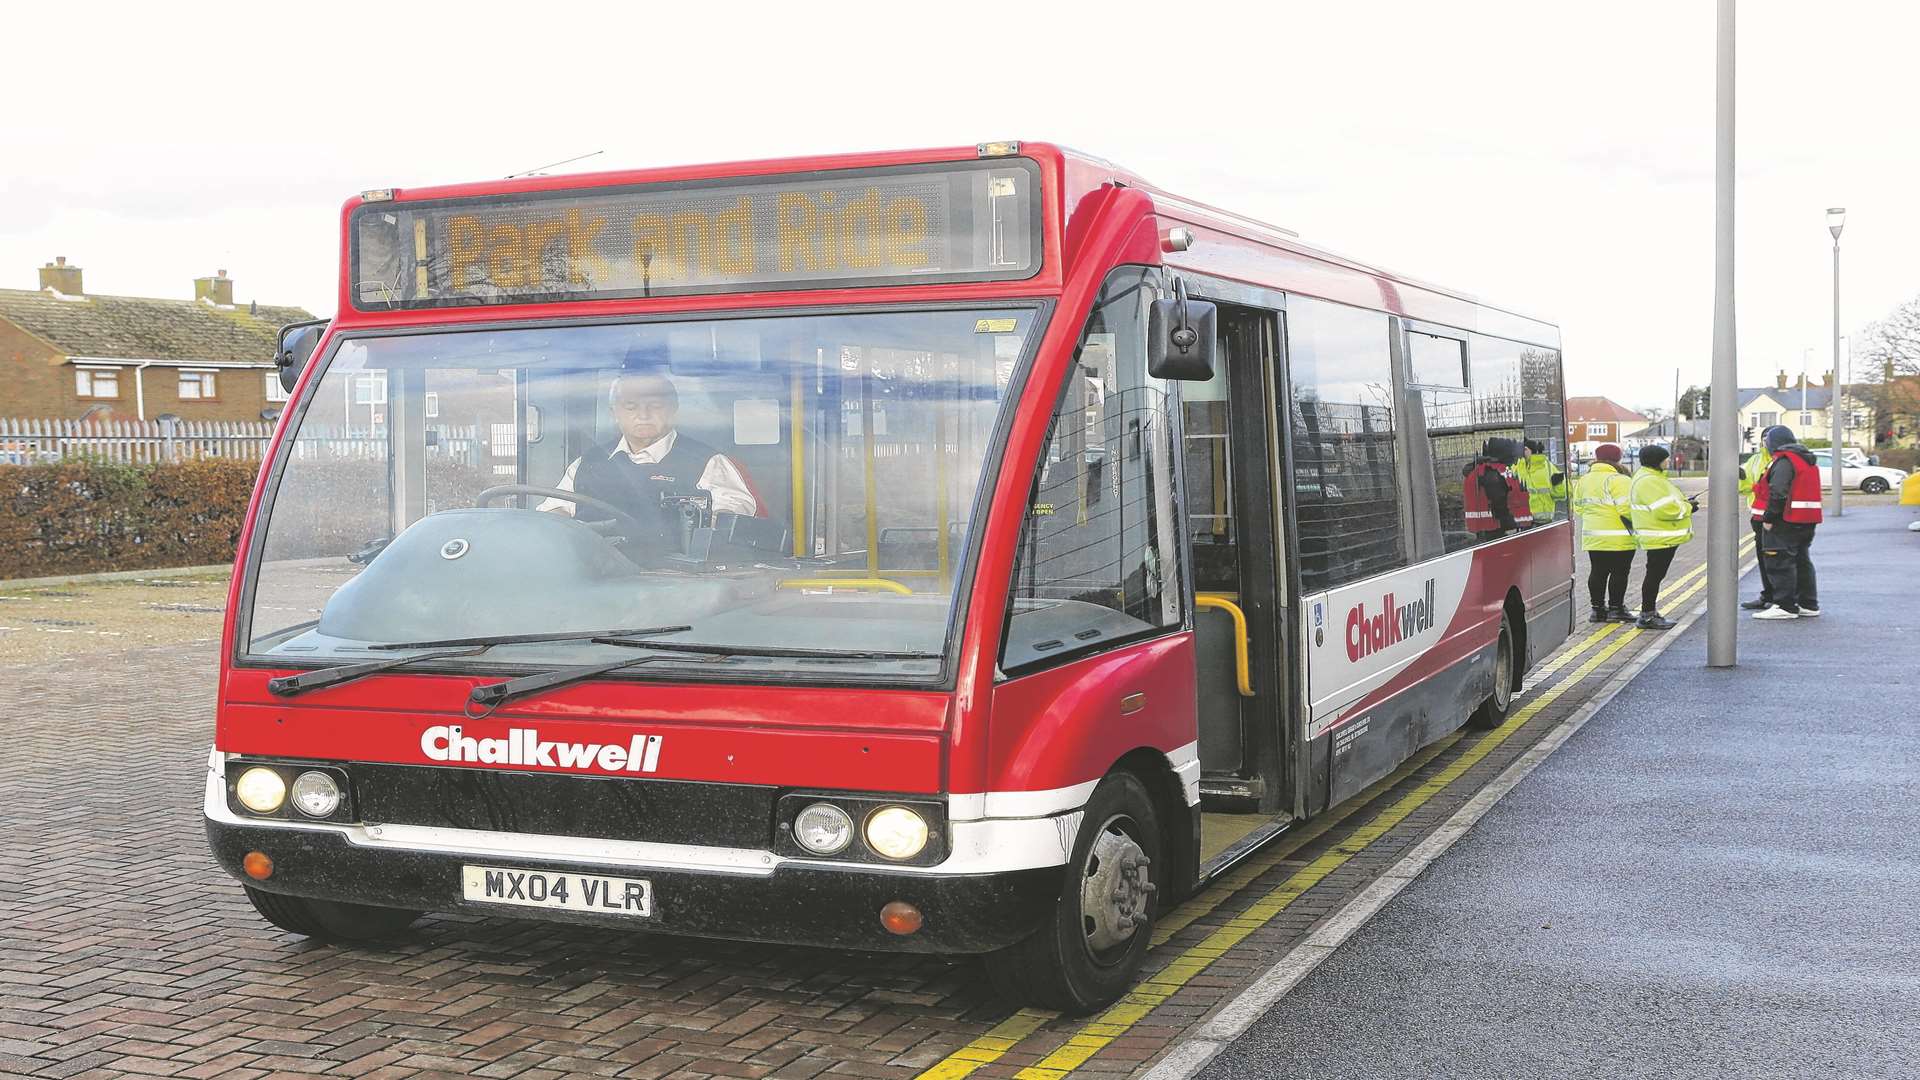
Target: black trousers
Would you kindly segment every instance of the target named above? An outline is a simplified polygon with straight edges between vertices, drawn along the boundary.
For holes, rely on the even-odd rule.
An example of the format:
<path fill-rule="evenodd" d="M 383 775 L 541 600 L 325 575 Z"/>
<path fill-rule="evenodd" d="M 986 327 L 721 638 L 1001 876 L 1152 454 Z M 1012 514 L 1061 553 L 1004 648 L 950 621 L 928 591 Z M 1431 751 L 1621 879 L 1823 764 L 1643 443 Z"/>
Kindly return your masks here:
<path fill-rule="evenodd" d="M 1772 529 L 1763 531 L 1760 546 L 1761 565 L 1774 603 L 1786 611 L 1797 611 L 1803 607 L 1818 608 L 1816 575 L 1808 550 L 1813 541 L 1816 525 L 1776 523 Z"/>
<path fill-rule="evenodd" d="M 1588 552 L 1590 563 L 1590 571 L 1587 582 L 1591 601 L 1594 607 L 1624 607 L 1634 550 L 1615 551 L 1593 550 Z"/>
<path fill-rule="evenodd" d="M 1764 541 L 1766 537 L 1761 520 L 1754 517 L 1751 521 L 1751 529 L 1754 536 L 1756 545 L 1755 550 L 1759 552 L 1764 550 Z M 1761 591 L 1759 599 L 1762 603 L 1773 603 L 1772 587 L 1767 574 L 1763 566 L 1760 576 L 1761 584 Z"/>
<path fill-rule="evenodd" d="M 1660 587 L 1678 551 L 1679 547 L 1647 548 L 1646 568 L 1641 589 L 1641 609 L 1643 613 L 1656 612 Z"/>

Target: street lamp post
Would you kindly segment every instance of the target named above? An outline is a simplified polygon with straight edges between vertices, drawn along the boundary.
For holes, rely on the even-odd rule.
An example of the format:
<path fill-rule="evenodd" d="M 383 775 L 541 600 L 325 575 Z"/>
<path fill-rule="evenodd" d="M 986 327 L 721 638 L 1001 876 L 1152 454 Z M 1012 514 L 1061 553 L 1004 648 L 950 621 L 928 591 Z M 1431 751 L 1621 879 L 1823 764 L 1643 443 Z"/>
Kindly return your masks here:
<path fill-rule="evenodd" d="M 1737 653 L 1738 543 L 1744 529 L 1737 497 L 1737 372 L 1734 273 L 1735 269 L 1735 0 L 1718 0 L 1715 41 L 1715 277 L 1710 394 L 1710 426 L 1707 577 L 1708 589 L 1708 667 L 1734 667 Z"/>
<path fill-rule="evenodd" d="M 1845 208 L 1829 208 L 1826 212 L 1827 226 L 1833 240 L 1833 376 L 1830 406 L 1832 421 L 1831 457 L 1833 473 L 1833 512 L 1836 517 L 1843 515 L 1843 451 L 1844 430 L 1843 393 L 1840 346 L 1840 249 L 1839 240 L 1844 224 Z"/>

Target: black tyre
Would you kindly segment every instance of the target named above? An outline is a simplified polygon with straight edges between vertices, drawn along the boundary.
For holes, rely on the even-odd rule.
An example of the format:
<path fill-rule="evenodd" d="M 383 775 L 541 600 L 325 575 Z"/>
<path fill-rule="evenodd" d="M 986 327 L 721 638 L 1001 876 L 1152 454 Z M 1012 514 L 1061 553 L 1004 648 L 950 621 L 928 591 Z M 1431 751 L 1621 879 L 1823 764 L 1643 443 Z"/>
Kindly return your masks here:
<path fill-rule="evenodd" d="M 1498 639 L 1492 692 L 1468 718 L 1466 727 L 1477 730 L 1491 730 L 1502 726 L 1511 715 L 1515 695 L 1513 687 L 1516 660 L 1514 635 L 1508 618 L 1503 615 Z"/>
<path fill-rule="evenodd" d="M 1889 490 L 1889 483 L 1882 477 L 1868 477 L 1862 481 L 1860 486 L 1863 493 L 1873 495 L 1881 494 Z"/>
<path fill-rule="evenodd" d="M 417 911 L 288 896 L 266 892 L 250 886 L 243 886 L 250 901 L 261 916 L 281 929 L 319 939 L 333 941 L 363 941 L 390 937 L 404 930 L 422 914 Z"/>
<path fill-rule="evenodd" d="M 1167 871 L 1156 807 L 1144 784 L 1132 773 L 1116 772 L 1103 779 L 1088 802 L 1059 898 L 1043 927 L 1025 941 L 985 957 L 988 973 L 998 993 L 1016 1002 L 1082 1016 L 1111 1004 L 1131 987 L 1145 959 L 1158 906 L 1158 881 Z"/>

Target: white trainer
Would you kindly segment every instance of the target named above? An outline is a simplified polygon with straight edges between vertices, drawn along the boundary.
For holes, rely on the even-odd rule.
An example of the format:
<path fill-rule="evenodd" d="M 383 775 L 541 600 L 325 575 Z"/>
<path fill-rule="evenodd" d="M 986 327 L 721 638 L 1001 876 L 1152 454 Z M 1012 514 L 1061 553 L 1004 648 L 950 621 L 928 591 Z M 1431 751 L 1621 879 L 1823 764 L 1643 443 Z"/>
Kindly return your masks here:
<path fill-rule="evenodd" d="M 1772 606 L 1753 614 L 1752 618 L 1756 620 L 1792 620 L 1800 617 L 1798 613 L 1787 611 L 1777 606 Z"/>
<path fill-rule="evenodd" d="M 1819 608 L 1803 605 L 1799 610 L 1799 616 L 1810 618 L 1820 616 L 1821 612 Z"/>

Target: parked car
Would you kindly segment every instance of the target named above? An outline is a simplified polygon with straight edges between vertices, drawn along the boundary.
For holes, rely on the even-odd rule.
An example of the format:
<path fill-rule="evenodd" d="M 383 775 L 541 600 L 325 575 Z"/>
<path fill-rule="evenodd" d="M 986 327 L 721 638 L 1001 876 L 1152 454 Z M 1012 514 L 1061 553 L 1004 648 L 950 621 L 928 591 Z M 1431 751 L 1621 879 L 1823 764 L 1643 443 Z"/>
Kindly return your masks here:
<path fill-rule="evenodd" d="M 1879 494 L 1898 486 L 1906 479 L 1907 473 L 1898 469 L 1867 465 L 1864 456 L 1856 457 L 1856 452 L 1844 451 L 1842 458 L 1842 482 L 1846 487 L 1855 488 L 1867 494 Z M 1825 450 L 1815 450 L 1815 464 L 1825 473 L 1830 474 L 1832 467 L 1832 454 Z M 1825 482 L 1831 483 L 1830 475 Z"/>

